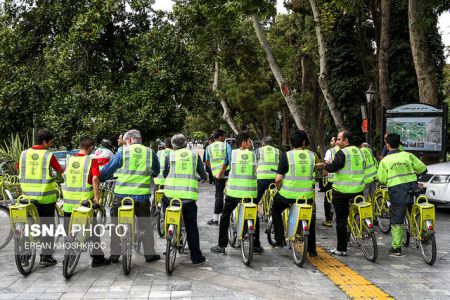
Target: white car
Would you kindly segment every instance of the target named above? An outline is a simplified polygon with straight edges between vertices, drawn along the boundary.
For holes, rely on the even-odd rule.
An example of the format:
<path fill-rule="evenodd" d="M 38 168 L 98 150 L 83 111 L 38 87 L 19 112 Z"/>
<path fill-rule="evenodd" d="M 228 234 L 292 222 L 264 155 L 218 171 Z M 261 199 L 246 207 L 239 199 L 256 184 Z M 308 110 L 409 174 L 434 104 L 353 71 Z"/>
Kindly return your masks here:
<path fill-rule="evenodd" d="M 435 202 L 437 204 L 450 205 L 450 162 L 441 163 L 429 165 L 427 167 L 428 172 L 420 177 L 418 181 L 423 184 L 426 189 L 426 195 L 431 202 Z"/>

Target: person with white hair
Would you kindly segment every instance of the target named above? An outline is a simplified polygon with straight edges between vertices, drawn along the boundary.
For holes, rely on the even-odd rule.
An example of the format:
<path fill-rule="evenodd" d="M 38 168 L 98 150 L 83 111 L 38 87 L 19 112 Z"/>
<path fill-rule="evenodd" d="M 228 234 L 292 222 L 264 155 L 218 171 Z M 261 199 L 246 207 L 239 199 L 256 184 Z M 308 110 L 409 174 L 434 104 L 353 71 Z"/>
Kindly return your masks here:
<path fill-rule="evenodd" d="M 200 249 L 199 233 L 197 221 L 197 207 L 196 202 L 198 199 L 198 177 L 195 175 L 198 174 L 202 180 L 207 180 L 207 175 L 204 169 L 202 161 L 199 155 L 195 152 L 187 148 L 186 137 L 182 134 L 177 134 L 172 137 L 171 142 L 173 149 L 166 158 L 164 170 L 165 184 L 164 188 L 163 209 L 167 208 L 172 198 L 178 198 L 182 200 L 182 213 L 187 235 L 187 240 L 190 251 L 191 260 L 193 264 L 199 264 L 204 262 L 205 258 Z"/>
<path fill-rule="evenodd" d="M 144 250 L 144 254 L 146 262 L 152 262 L 160 259 L 160 256 L 155 254 L 153 230 L 152 229 L 153 221 L 150 215 L 150 199 L 151 193 L 150 189 L 151 177 L 157 177 L 160 171 L 158 158 L 155 152 L 151 149 L 142 145 L 141 133 L 137 130 L 128 130 L 123 137 L 126 145 L 119 148 L 116 154 L 109 163 L 101 171 L 101 181 L 111 178 L 116 171 L 118 176 L 117 181 L 114 187 L 114 198 L 112 210 L 113 222 L 117 226 L 118 209 L 123 198 L 130 197 L 134 200 L 135 212 L 139 228 L 143 231 L 142 242 Z M 122 250 L 120 245 L 119 238 L 114 229 L 111 232 L 111 263 L 118 263 Z"/>

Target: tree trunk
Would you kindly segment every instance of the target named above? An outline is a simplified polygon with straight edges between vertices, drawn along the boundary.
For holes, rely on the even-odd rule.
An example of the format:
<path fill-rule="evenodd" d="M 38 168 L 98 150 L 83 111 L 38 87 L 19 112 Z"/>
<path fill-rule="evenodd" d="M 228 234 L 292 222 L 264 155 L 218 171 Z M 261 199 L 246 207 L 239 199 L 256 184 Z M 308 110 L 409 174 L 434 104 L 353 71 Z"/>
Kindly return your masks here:
<path fill-rule="evenodd" d="M 319 11 L 317 5 L 316 0 L 309 0 L 314 15 L 316 35 L 318 41 L 320 60 L 320 66 L 319 85 L 321 89 L 325 99 L 330 111 L 332 117 L 338 130 L 343 130 L 344 128 L 342 117 L 340 111 L 338 111 L 328 84 L 328 78 L 326 60 L 326 48 L 325 39 L 322 33 L 321 28 L 321 23 Z"/>
<path fill-rule="evenodd" d="M 230 109 L 227 103 L 220 94 L 218 89 L 219 83 L 219 63 L 217 58 L 216 57 L 215 63 L 214 80 L 213 85 L 213 89 L 212 87 L 213 92 L 220 101 L 220 103 L 222 106 L 224 113 L 223 112 L 223 117 L 226 121 L 235 134 L 237 134 L 241 131 L 237 125 L 234 121 L 231 115 Z"/>
<path fill-rule="evenodd" d="M 416 72 L 418 85 L 420 102 L 433 105 L 438 105 L 438 87 L 436 75 L 434 71 L 434 66 L 428 41 L 425 30 L 418 24 L 423 20 L 424 10 L 423 0 L 409 0 L 408 14 L 410 41 L 415 70 Z"/>
<path fill-rule="evenodd" d="M 279 86 L 281 92 L 294 119 L 296 125 L 298 129 L 305 130 L 304 124 L 302 123 L 300 111 L 299 107 L 293 93 L 290 90 L 284 78 L 281 70 L 273 55 L 272 50 L 266 38 L 258 16 L 255 13 L 252 17 L 252 22 L 259 41 L 261 45 L 265 52 L 269 65 L 274 76 Z"/>
<path fill-rule="evenodd" d="M 364 85 L 369 86 L 371 79 L 370 73 L 367 60 L 366 49 L 366 36 L 363 30 L 363 15 L 361 11 L 361 9 L 358 14 L 357 23 L 357 30 L 359 43 L 360 55 L 361 64 L 363 69 L 364 75 Z"/>
<path fill-rule="evenodd" d="M 388 64 L 389 35 L 390 19 L 390 0 L 381 0 L 381 18 L 380 47 L 378 53 L 378 68 L 379 92 L 380 102 L 382 107 L 391 108 L 391 102 L 389 97 L 388 88 L 389 81 Z"/>
<path fill-rule="evenodd" d="M 283 115 L 282 124 L 282 145 L 289 145 L 289 117 L 288 110 L 284 106 L 282 110 Z"/>

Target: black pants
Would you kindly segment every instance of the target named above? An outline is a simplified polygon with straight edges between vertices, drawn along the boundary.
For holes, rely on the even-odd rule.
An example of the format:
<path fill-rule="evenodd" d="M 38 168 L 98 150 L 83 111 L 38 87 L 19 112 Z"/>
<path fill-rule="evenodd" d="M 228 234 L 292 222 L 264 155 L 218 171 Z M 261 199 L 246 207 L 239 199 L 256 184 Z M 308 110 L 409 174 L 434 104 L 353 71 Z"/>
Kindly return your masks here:
<path fill-rule="evenodd" d="M 351 194 L 345 194 L 333 191 L 332 200 L 335 211 L 336 217 L 336 222 L 337 244 L 337 250 L 347 252 L 348 237 L 347 226 L 347 221 L 349 213 L 349 209 L 351 201 L 357 196 L 363 193 Z"/>
<path fill-rule="evenodd" d="M 99 259 L 104 257 L 104 253 L 100 247 L 101 239 L 100 241 L 100 236 L 94 232 L 90 235 L 89 243 L 92 243 L 93 246 L 91 251 L 90 254 L 94 259 Z M 64 228 L 67 235 L 69 232 L 70 219 L 72 214 L 71 212 L 64 212 Z M 95 216 L 94 217 L 92 221 L 92 228 L 94 228 L 97 224 L 97 220 Z"/>
<path fill-rule="evenodd" d="M 228 196 L 225 198 L 225 202 L 222 214 L 220 219 L 219 236 L 218 243 L 219 247 L 227 247 L 228 243 L 228 230 L 230 222 L 230 218 L 233 211 L 235 209 L 242 199 L 229 197 Z M 255 247 L 261 247 L 260 240 L 260 228 L 259 219 L 257 216 L 256 220 L 256 224 L 254 244 Z M 257 202 L 254 203 L 257 204 Z"/>
<path fill-rule="evenodd" d="M 215 182 L 215 199 L 214 214 L 221 214 L 224 207 L 224 191 L 227 179 L 217 179 L 216 177 Z"/>
<path fill-rule="evenodd" d="M 275 197 L 272 207 L 272 219 L 274 227 L 275 235 L 275 239 L 277 243 L 282 243 L 285 239 L 285 230 L 283 225 L 282 216 L 282 212 L 293 204 L 295 203 L 296 199 L 287 199 L 278 194 Z M 310 226 L 309 231 L 309 235 L 308 252 L 316 252 L 316 233 L 315 229 L 316 215 L 316 210 L 313 206 L 313 212 Z M 308 199 L 307 203 L 313 205 L 314 202 L 313 199 Z"/>
<path fill-rule="evenodd" d="M 326 221 L 330 221 L 331 223 L 333 215 L 331 209 L 331 204 L 327 199 L 325 195 L 324 200 L 324 207 L 325 217 Z M 326 192 L 332 189 L 332 182 L 328 182 L 328 183 L 325 187 L 325 192 Z"/>
<path fill-rule="evenodd" d="M 258 194 L 255 203 L 260 201 L 263 196 L 265 192 L 268 188 L 271 183 L 275 183 L 275 179 L 258 179 L 257 182 Z"/>
<path fill-rule="evenodd" d="M 205 169 L 208 175 L 208 180 L 209 184 L 213 184 L 214 182 L 214 177 L 212 173 L 212 171 L 210 167 L 207 166 L 209 165 L 205 165 Z"/>
<path fill-rule="evenodd" d="M 202 257 L 202 253 L 200 249 L 199 231 L 197 221 L 197 213 L 198 209 L 195 201 L 190 200 L 186 199 L 182 199 L 182 209 L 184 225 L 186 230 L 187 240 L 190 252 L 190 257 L 193 262 L 199 261 Z M 170 203 L 170 199 L 165 197 L 163 200 L 163 206 L 164 212 Z M 173 203 L 178 206 L 178 202 Z"/>
<path fill-rule="evenodd" d="M 40 219 L 40 221 L 41 225 L 45 225 L 47 226 L 54 225 L 55 208 L 56 202 L 52 203 L 46 204 L 42 204 L 36 203 L 36 205 Z M 42 236 L 41 241 L 43 244 L 41 255 L 51 255 L 53 254 L 54 246 L 54 237 L 52 236 Z"/>
<path fill-rule="evenodd" d="M 144 201 L 146 202 L 135 201 L 134 206 L 135 214 L 137 218 L 137 224 L 139 231 L 143 234 L 140 238 L 142 242 L 144 253 L 144 255 L 155 255 L 153 229 L 153 223 L 150 216 L 150 204 L 149 200 Z M 114 229 L 111 232 L 111 255 L 121 255 L 122 251 L 119 237 L 117 235 Z M 115 198 L 112 209 L 113 215 L 113 224 L 116 225 L 118 224 L 118 209 L 121 205 L 121 199 Z"/>
<path fill-rule="evenodd" d="M 410 191 L 417 189 L 417 182 L 408 182 L 410 183 L 405 183 L 394 186 L 388 189 L 389 193 L 389 197 L 391 205 L 390 208 L 390 220 L 392 225 L 399 225 L 403 224 L 405 217 L 407 207 L 410 211 L 412 205 L 414 201 L 413 197 L 409 193 Z"/>

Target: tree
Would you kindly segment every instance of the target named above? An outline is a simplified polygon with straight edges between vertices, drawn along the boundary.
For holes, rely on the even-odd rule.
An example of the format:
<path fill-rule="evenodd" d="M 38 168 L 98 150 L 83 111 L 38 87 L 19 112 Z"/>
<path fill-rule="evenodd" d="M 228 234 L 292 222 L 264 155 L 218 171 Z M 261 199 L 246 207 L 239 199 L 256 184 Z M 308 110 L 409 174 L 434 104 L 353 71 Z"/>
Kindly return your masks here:
<path fill-rule="evenodd" d="M 390 14 L 391 4 L 390 0 L 381 0 L 381 17 L 380 40 L 380 46 L 378 50 L 378 89 L 381 105 L 383 107 L 391 107 L 391 106 L 388 88 L 389 86 L 389 67 L 388 58 L 389 44 Z"/>

